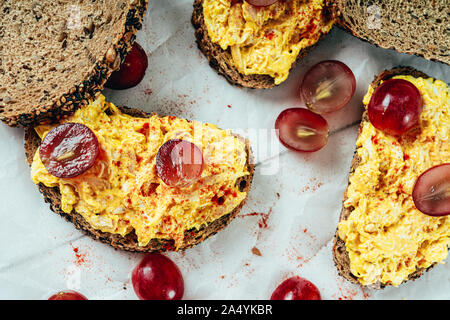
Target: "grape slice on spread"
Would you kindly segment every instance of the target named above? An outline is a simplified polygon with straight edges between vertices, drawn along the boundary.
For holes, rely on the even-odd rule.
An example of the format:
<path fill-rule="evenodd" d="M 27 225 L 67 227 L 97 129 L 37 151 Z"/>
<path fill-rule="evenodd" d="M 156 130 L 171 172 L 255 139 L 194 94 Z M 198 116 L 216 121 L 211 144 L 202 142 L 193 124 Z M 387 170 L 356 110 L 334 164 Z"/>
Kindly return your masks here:
<path fill-rule="evenodd" d="M 432 216 L 445 216 L 450 214 L 450 163 L 434 166 L 420 175 L 415 184 L 412 195 L 416 208 L 423 213 Z"/>
<path fill-rule="evenodd" d="M 141 82 L 145 75 L 146 70 L 148 66 L 148 59 L 146 54 L 143 48 L 136 42 L 135 42 L 131 50 L 126 57 L 119 70 L 113 72 L 105 85 L 108 88 L 118 90 L 128 89 L 137 85 Z"/>
<path fill-rule="evenodd" d="M 418 125 L 423 108 L 423 100 L 419 91 L 411 82 L 401 79 L 389 79 L 376 88 L 373 93 L 368 106 L 368 113 L 369 119 L 374 127 L 390 135 L 399 136 L 407 132 Z"/>
<path fill-rule="evenodd" d="M 288 279 L 283 282 L 276 288 L 271 297 L 271 300 L 321 300 L 321 296 L 319 291 L 315 285 L 309 281 L 305 279 L 298 276 L 295 276 Z"/>
<path fill-rule="evenodd" d="M 278 117 L 275 123 L 275 128 L 282 144 L 288 148 L 296 151 L 311 152 L 316 151 L 324 147 L 328 140 L 329 129 L 327 121 L 322 116 L 304 108 L 291 108 L 283 111 Z"/>
<path fill-rule="evenodd" d="M 172 187 L 187 187 L 194 183 L 202 174 L 204 163 L 201 150 L 194 144 L 188 141 L 176 139 L 168 141 L 161 146 L 158 152 L 156 160 L 156 167 L 158 175 L 165 184 Z"/>
<path fill-rule="evenodd" d="M 342 62 L 333 60 L 327 60 L 317 64 L 307 71 L 300 87 L 300 93 L 306 106 L 312 111 L 321 114 L 336 111 L 344 107 L 350 100 L 353 96 L 356 88 L 356 80 L 354 75 L 350 68 Z"/>
<path fill-rule="evenodd" d="M 146 256 L 132 272 L 132 282 L 134 290 L 139 299 L 144 300 L 181 300 L 184 293 L 184 282 L 183 277 L 179 269 L 172 260 L 163 255 L 154 253 Z"/>
<path fill-rule="evenodd" d="M 80 175 L 92 167 L 99 154 L 99 146 L 97 138 L 93 132 L 85 125 L 77 123 L 66 123 L 53 128 L 44 138 L 40 146 L 39 155 L 42 162 L 49 173 L 59 178 L 72 178 Z"/>

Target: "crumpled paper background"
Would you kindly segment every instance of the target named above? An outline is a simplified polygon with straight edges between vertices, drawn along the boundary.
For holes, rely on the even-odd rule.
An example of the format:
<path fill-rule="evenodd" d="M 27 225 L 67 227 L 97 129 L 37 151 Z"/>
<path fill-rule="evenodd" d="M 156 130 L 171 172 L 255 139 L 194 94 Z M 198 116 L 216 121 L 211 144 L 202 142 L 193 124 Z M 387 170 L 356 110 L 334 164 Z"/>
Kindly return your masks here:
<path fill-rule="evenodd" d="M 186 299 L 268 299 L 277 285 L 286 278 L 297 275 L 307 278 L 318 287 L 324 299 L 450 299 L 449 264 L 439 265 L 416 281 L 380 291 L 362 289 L 338 276 L 332 258 L 332 241 L 339 215 L 362 111 L 361 100 L 375 74 L 397 65 L 413 66 L 436 78 L 450 82 L 450 66 L 376 47 L 359 40 L 336 28 L 292 71 L 288 80 L 277 88 L 262 91 L 241 89 L 232 86 L 214 72 L 196 46 L 191 24 L 192 0 L 152 0 L 143 27 L 137 38 L 148 54 L 149 66 L 145 79 L 135 88 L 124 91 L 104 91 L 111 102 L 169 115 L 209 122 L 246 134 L 250 137 L 257 159 L 256 172 L 248 201 L 237 218 L 224 230 L 196 247 L 180 253 L 168 253 L 184 274 Z M 1 124 L 0 132 L 0 299 L 46 299 L 54 292 L 67 289 L 79 290 L 90 299 L 136 299 L 130 280 L 131 271 L 144 255 L 118 251 L 86 236 L 51 211 L 30 179 L 23 148 L 23 130 Z M 274 120 L 284 108 L 302 105 L 297 96 L 297 89 L 304 72 L 315 63 L 327 59 L 341 60 L 353 70 L 357 80 L 357 91 L 350 104 L 340 111 L 327 116 L 332 132 L 327 147 L 313 154 L 300 154 L 289 151 L 279 144 L 273 134 Z"/>

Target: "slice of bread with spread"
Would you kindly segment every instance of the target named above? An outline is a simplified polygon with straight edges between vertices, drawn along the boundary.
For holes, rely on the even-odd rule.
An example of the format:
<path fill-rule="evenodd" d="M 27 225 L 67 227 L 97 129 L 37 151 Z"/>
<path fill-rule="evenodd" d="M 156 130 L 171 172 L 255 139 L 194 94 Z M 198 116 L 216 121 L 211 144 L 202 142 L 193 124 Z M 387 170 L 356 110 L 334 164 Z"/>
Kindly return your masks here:
<path fill-rule="evenodd" d="M 199 243 L 227 226 L 239 212 L 246 201 L 253 177 L 254 168 L 253 159 L 248 140 L 212 125 L 170 117 L 162 117 L 137 110 L 113 105 L 100 96 L 97 100 L 79 109 L 63 122 L 81 123 L 89 127 L 97 137 L 101 150 L 94 166 L 77 178 L 61 179 L 48 173 L 40 160 L 39 151 L 43 136 L 55 125 L 44 125 L 26 129 L 25 144 L 26 155 L 31 168 L 31 175 L 52 210 L 68 220 L 92 237 L 119 249 L 140 252 L 159 252 L 169 250 L 183 250 Z M 202 175 L 193 185 L 186 188 L 169 187 L 161 180 L 156 171 L 156 154 L 164 142 L 173 139 L 191 140 L 202 150 L 205 161 Z"/>
<path fill-rule="evenodd" d="M 450 64 L 450 46 L 449 27 L 450 23 L 449 4 L 448 0 L 439 0 L 427 1 L 417 0 L 413 1 L 407 0 L 380 0 L 376 1 L 364 0 L 337 0 L 335 4 L 335 12 L 338 17 L 337 24 L 355 36 L 383 48 L 394 49 L 399 52 L 418 55 L 428 59 Z"/>
<path fill-rule="evenodd" d="M 367 0 L 363 1 L 294 0 L 280 1 L 265 7 L 256 7 L 243 0 L 195 0 L 192 21 L 195 31 L 198 47 L 207 58 L 212 68 L 234 85 L 256 89 L 271 88 L 285 81 L 292 67 L 311 50 L 320 39 L 329 32 L 334 23 L 359 38 L 383 48 L 395 49 L 400 52 L 418 55 L 425 58 L 450 64 L 450 37 L 446 36 L 450 22 L 448 12 L 448 0 L 435 0 L 432 7 L 421 1 L 412 2 L 405 0 L 398 1 L 384 0 L 375 2 Z"/>
<path fill-rule="evenodd" d="M 57 119 L 72 112 L 89 101 L 97 97 L 111 73 L 119 68 L 121 63 L 133 44 L 137 30 L 141 28 L 142 20 L 148 5 L 148 0 L 81 0 L 72 3 L 68 1 L 0 1 L 0 81 L 0 119 L 10 126 L 30 126 L 49 119 Z"/>
<path fill-rule="evenodd" d="M 419 175 L 431 166 L 450 161 L 450 154 L 444 137 L 438 134 L 450 120 L 450 112 L 448 103 L 449 91 L 448 85 L 441 81 L 430 78 L 425 74 L 410 67 L 400 67 L 381 72 L 370 85 L 369 91 L 364 100 L 364 105 L 368 105 L 372 93 L 383 81 L 393 78 L 404 79 L 411 82 L 418 88 L 424 99 L 424 109 L 422 113 L 420 127 L 400 138 L 388 136 L 373 127 L 368 118 L 367 110 L 363 115 L 357 142 L 357 147 L 352 163 L 348 186 L 345 192 L 339 225 L 335 236 L 333 249 L 334 261 L 340 275 L 353 283 L 377 289 L 383 288 L 389 285 L 396 286 L 402 283 L 419 277 L 438 263 L 442 263 L 447 256 L 450 225 L 450 217 L 431 217 L 420 212 L 415 208 L 411 194 L 414 183 Z"/>
<path fill-rule="evenodd" d="M 271 88 L 285 80 L 296 61 L 302 58 L 308 53 L 324 34 L 328 33 L 332 26 L 333 20 L 331 13 L 323 0 L 313 0 L 305 1 L 299 0 L 283 1 L 268 7 L 256 8 L 244 1 L 235 1 L 195 0 L 192 21 L 195 31 L 198 47 L 208 59 L 211 67 L 226 78 L 230 83 L 238 86 L 258 89 Z"/>

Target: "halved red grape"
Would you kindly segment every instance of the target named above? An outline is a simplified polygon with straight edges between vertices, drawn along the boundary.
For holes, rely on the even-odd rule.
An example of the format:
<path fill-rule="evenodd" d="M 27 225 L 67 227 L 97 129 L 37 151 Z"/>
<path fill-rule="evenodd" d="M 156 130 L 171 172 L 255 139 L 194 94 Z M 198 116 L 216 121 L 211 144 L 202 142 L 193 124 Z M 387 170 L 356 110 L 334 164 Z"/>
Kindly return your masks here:
<path fill-rule="evenodd" d="M 76 123 L 65 123 L 54 128 L 44 137 L 39 150 L 39 155 L 42 162 L 49 173 L 60 178 L 72 178 L 83 173 L 92 167 L 99 153 L 99 146 L 97 138 L 90 128 L 82 124 Z"/>
<path fill-rule="evenodd" d="M 248 3 L 254 6 L 261 7 L 263 7 L 271 5 L 279 1 L 280 0 L 246 0 Z"/>
<path fill-rule="evenodd" d="M 88 300 L 85 296 L 80 293 L 70 290 L 66 290 L 68 291 L 62 291 L 55 294 L 48 298 L 48 300 Z"/>
<path fill-rule="evenodd" d="M 133 87 L 137 85 L 141 82 L 145 75 L 146 70 L 148 66 L 148 59 L 146 54 L 143 48 L 135 41 L 131 50 L 125 58 L 119 70 L 112 73 L 110 77 L 105 85 L 107 88 L 119 90 L 127 89 Z"/>
<path fill-rule="evenodd" d="M 186 187 L 194 183 L 202 174 L 204 163 L 201 150 L 194 144 L 184 140 L 175 139 L 168 141 L 161 146 L 158 152 L 156 160 L 156 168 L 159 176 L 164 183 L 172 187 Z"/>
<path fill-rule="evenodd" d="M 300 93 L 307 107 L 314 112 L 321 114 L 336 111 L 344 107 L 350 100 L 353 96 L 356 88 L 356 80 L 354 75 L 350 68 L 342 62 L 333 60 L 326 60 L 315 65 L 308 70 L 303 79 L 300 88 Z"/>
<path fill-rule="evenodd" d="M 399 136 L 415 127 L 419 124 L 420 116 L 423 109 L 423 100 L 419 91 L 411 82 L 401 79 L 390 79 L 383 82 L 373 93 L 368 108 L 368 113 L 369 119 L 374 127 L 390 135 Z"/>
<path fill-rule="evenodd" d="M 131 278 L 134 290 L 140 300 L 181 300 L 184 293 L 184 282 L 183 277 L 180 271 L 173 261 L 161 254 L 148 254 L 132 272 L 132 278 Z"/>
<path fill-rule="evenodd" d="M 439 165 L 429 169 L 420 175 L 415 184 L 412 195 L 416 208 L 423 213 L 432 216 L 445 216 L 450 214 L 450 163 Z"/>
<path fill-rule="evenodd" d="M 276 288 L 271 297 L 271 300 L 321 300 L 321 296 L 319 291 L 315 285 L 309 281 L 305 279 L 298 276 L 295 276 L 288 279 L 283 282 Z"/>
<path fill-rule="evenodd" d="M 329 129 L 327 121 L 322 116 L 304 108 L 291 108 L 283 111 L 278 117 L 275 123 L 275 128 L 282 144 L 288 148 L 296 151 L 311 152 L 316 151 L 324 147 L 328 140 Z"/>

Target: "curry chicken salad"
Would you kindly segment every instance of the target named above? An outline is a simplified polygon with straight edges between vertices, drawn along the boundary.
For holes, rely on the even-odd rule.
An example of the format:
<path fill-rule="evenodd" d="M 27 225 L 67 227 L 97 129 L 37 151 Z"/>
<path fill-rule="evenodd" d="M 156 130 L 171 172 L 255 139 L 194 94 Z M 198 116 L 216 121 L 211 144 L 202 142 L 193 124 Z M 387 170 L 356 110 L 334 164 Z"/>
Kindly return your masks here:
<path fill-rule="evenodd" d="M 78 110 L 62 123 L 79 123 L 88 127 L 98 139 L 99 154 L 92 167 L 82 174 L 72 178 L 59 178 L 49 173 L 41 160 L 39 150 L 35 153 L 30 174 L 34 183 L 59 188 L 61 195 L 61 209 L 68 214 L 73 210 L 82 215 L 94 229 L 124 236 L 134 230 L 140 246 L 144 246 L 152 239 L 173 239 L 176 247 L 180 245 L 184 236 L 184 232 L 213 221 L 230 212 L 242 202 L 247 195 L 236 186 L 237 179 L 248 175 L 245 143 L 228 131 L 222 130 L 213 125 L 194 122 L 173 117 L 160 117 L 156 115 L 149 118 L 137 118 L 123 113 L 102 96 L 97 100 Z M 173 139 L 180 139 L 194 143 L 202 152 L 204 161 L 202 175 L 193 183 L 186 187 L 167 186 L 158 176 L 156 166 L 156 156 L 161 146 L 166 142 Z M 44 125 L 34 128 L 40 137 L 44 138 L 55 126 Z"/>
<path fill-rule="evenodd" d="M 400 138 L 388 135 L 377 129 L 368 121 L 364 122 L 357 143 L 357 154 L 360 159 L 360 163 L 350 177 L 344 207 L 353 209 L 350 216 L 339 223 L 338 230 L 339 237 L 344 240 L 350 261 L 351 273 L 356 276 L 361 284 L 368 285 L 379 282 L 396 286 L 407 280 L 408 276 L 420 268 L 426 269 L 435 263 L 443 262 L 447 257 L 450 233 L 450 218 L 446 216 L 439 217 L 426 215 L 416 209 L 411 195 L 415 183 L 421 173 L 434 166 L 450 162 L 450 95 L 448 86 L 440 80 L 417 78 L 410 76 L 397 76 L 393 78 L 407 80 L 417 87 L 423 98 L 423 109 L 418 130 Z M 363 104 L 368 105 L 374 89 L 370 87 Z"/>
<path fill-rule="evenodd" d="M 235 66 L 240 73 L 245 75 L 262 74 L 271 76 L 277 85 L 286 80 L 290 70 L 301 50 L 315 44 L 323 34 L 329 33 L 334 22 L 327 18 L 324 12 L 324 0 L 291 0 L 279 1 L 269 6 L 263 7 L 256 7 L 245 1 L 225 0 L 203 0 L 203 11 L 205 24 L 212 42 L 218 44 L 224 50 L 230 50 L 232 58 L 230 64 Z"/>

